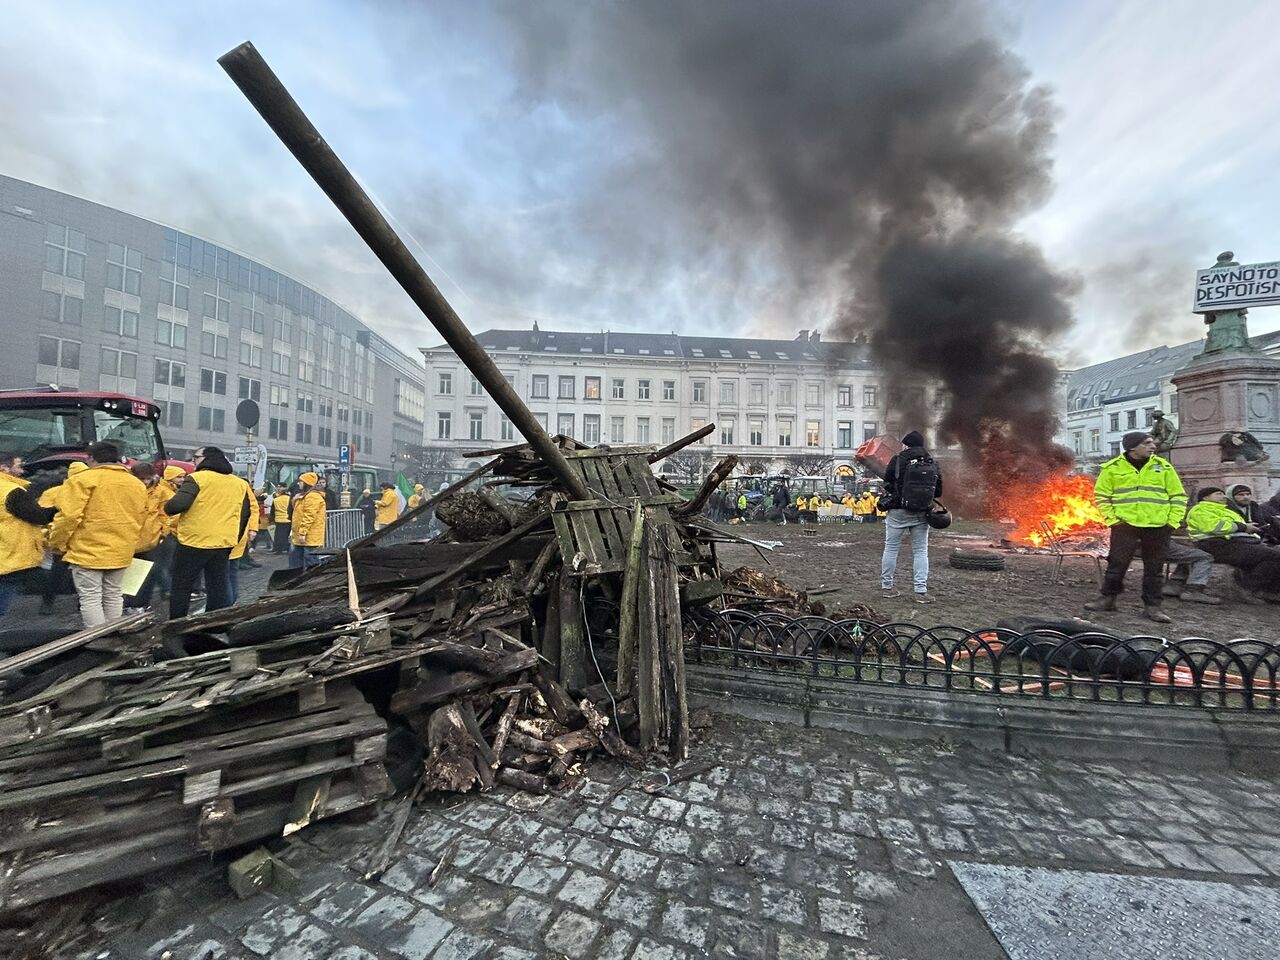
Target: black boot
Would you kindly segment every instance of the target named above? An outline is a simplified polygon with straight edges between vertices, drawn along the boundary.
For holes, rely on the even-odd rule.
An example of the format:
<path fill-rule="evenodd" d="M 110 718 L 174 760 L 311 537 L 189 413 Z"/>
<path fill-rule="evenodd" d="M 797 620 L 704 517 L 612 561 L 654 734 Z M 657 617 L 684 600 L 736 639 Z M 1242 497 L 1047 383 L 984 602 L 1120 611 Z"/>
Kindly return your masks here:
<path fill-rule="evenodd" d="M 1116 597 L 1112 595 L 1102 595 L 1094 600 L 1084 604 L 1084 609 L 1092 611 L 1115 611 L 1117 607 Z"/>
<path fill-rule="evenodd" d="M 1165 624 L 1173 622 L 1171 617 L 1164 613 L 1159 605 L 1151 604 L 1147 604 L 1144 608 L 1144 616 L 1148 619 L 1154 622 Z"/>

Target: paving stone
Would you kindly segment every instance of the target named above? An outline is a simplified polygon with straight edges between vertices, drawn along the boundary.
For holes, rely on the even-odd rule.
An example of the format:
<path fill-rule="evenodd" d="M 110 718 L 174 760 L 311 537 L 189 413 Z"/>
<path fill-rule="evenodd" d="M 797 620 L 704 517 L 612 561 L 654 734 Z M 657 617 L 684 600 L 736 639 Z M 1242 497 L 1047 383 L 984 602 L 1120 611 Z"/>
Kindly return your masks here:
<path fill-rule="evenodd" d="M 538 934 L 553 914 L 553 907 L 543 902 L 531 898 L 523 893 L 516 896 L 504 912 L 495 919 L 494 925 L 513 938 L 527 939 Z"/>
<path fill-rule="evenodd" d="M 275 946 L 271 953 L 272 960 L 326 960 L 341 945 L 328 932 L 317 926 L 308 925 L 291 935 L 282 943 Z M 193 950 L 189 955 L 193 957 L 204 957 L 198 950 Z"/>
<path fill-rule="evenodd" d="M 921 843 L 920 835 L 911 821 L 899 818 L 884 818 L 877 821 L 877 825 L 881 836 L 892 842 L 917 846 Z"/>
<path fill-rule="evenodd" d="M 693 835 L 686 831 L 673 826 L 660 826 L 655 832 L 648 847 L 658 853 L 671 856 L 687 856 L 694 847 L 695 839 Z"/>
<path fill-rule="evenodd" d="M 807 921 L 807 913 L 802 890 L 770 883 L 765 883 L 760 886 L 760 912 L 763 917 L 785 924 L 804 925 Z"/>
<path fill-rule="evenodd" d="M 609 932 L 597 945 L 597 960 L 624 960 L 632 956 L 633 948 L 637 938 L 631 931 L 620 929 Z M 642 960 L 641 956 L 637 955 L 637 960 Z"/>
<path fill-rule="evenodd" d="M 569 852 L 568 858 L 575 863 L 603 870 L 610 864 L 616 852 L 605 843 L 591 838 L 581 838 Z"/>
<path fill-rule="evenodd" d="M 556 897 L 565 902 L 573 904 L 585 910 L 592 910 L 598 905 L 608 891 L 611 881 L 583 870 L 574 870 L 557 893 Z"/>
<path fill-rule="evenodd" d="M 647 847 L 657 828 L 655 824 L 642 818 L 632 815 L 621 815 L 617 819 L 611 834 L 612 838 L 624 841 L 638 847 Z"/>
<path fill-rule="evenodd" d="M 678 860 L 667 860 L 662 863 L 654 882 L 656 887 L 663 890 L 691 890 L 700 884 L 702 872 L 701 868 L 697 865 Z"/>
<path fill-rule="evenodd" d="M 657 898 L 652 894 L 640 889 L 623 884 L 616 889 L 605 899 L 602 911 L 604 915 L 620 923 L 635 927 L 647 928 L 653 919 L 658 907 Z"/>
<path fill-rule="evenodd" d="M 1220 845 L 1198 845 L 1194 848 L 1197 853 L 1210 862 L 1221 871 L 1231 874 L 1250 875 L 1265 875 L 1266 871 L 1246 855 L 1240 851 L 1232 847 Z"/>
<path fill-rule="evenodd" d="M 353 945 L 347 945 L 339 948 L 330 956 L 329 960 L 380 960 L 376 955 L 359 946 Z"/>
<path fill-rule="evenodd" d="M 395 925 L 383 933 L 382 937 L 392 951 L 408 960 L 422 960 L 431 955 L 441 943 L 456 928 L 449 920 L 428 909 L 423 909 L 413 917 L 412 921 Z"/>
<path fill-rule="evenodd" d="M 493 948 L 493 942 L 487 939 L 459 929 L 453 929 L 431 955 L 431 960 L 472 960 Z"/>
<path fill-rule="evenodd" d="M 842 833 L 871 838 L 878 836 L 872 817 L 863 812 L 848 810 L 841 810 L 836 813 L 837 828 Z"/>
<path fill-rule="evenodd" d="M 256 922 L 250 925 L 239 938 L 241 943 L 251 952 L 263 956 L 270 954 L 277 945 L 300 930 L 306 923 L 306 916 L 287 904 L 277 904 Z"/>
<path fill-rule="evenodd" d="M 1154 840 L 1147 840 L 1146 846 L 1170 865 L 1175 868 L 1195 871 L 1213 871 L 1214 867 L 1212 863 L 1198 854 L 1196 849 L 1184 844 Z"/>
<path fill-rule="evenodd" d="M 660 928 L 662 934 L 669 938 L 691 946 L 701 948 L 706 943 L 711 916 L 710 909 L 677 901 L 669 904 L 662 917 Z"/>
<path fill-rule="evenodd" d="M 688 805 L 684 802 L 666 797 L 654 797 L 645 814 L 652 818 L 672 823 L 676 823 L 685 815 Z"/>
<path fill-rule="evenodd" d="M 568 868 L 543 862 L 529 861 L 512 880 L 513 886 L 538 894 L 547 894 L 559 884 L 568 873 Z"/>
<path fill-rule="evenodd" d="M 671 946 L 646 939 L 642 939 L 632 955 L 637 960 L 682 960 L 689 955 L 684 951 Z"/>
<path fill-rule="evenodd" d="M 494 956 L 494 960 L 543 960 L 539 955 L 525 949 L 509 945 L 505 945 L 498 948 Z"/>
<path fill-rule="evenodd" d="M 655 873 L 661 863 L 660 859 L 652 854 L 625 848 L 620 850 L 611 868 L 610 872 L 627 882 L 646 880 Z"/>
<path fill-rule="evenodd" d="M 768 957 L 768 932 L 765 926 L 756 920 L 729 914 L 716 916 L 712 934 L 714 941 L 713 957 L 738 958 L 745 960 Z"/>
<path fill-rule="evenodd" d="M 699 782 L 695 780 L 685 784 L 685 798 L 688 802 L 697 803 L 713 803 L 717 799 L 719 792 L 717 788 L 711 784 Z"/>
<path fill-rule="evenodd" d="M 349 922 L 349 926 L 359 931 L 366 937 L 379 940 L 386 930 L 399 922 L 407 919 L 417 908 L 417 904 L 411 900 L 398 894 L 387 894 L 369 905 Z"/>
<path fill-rule="evenodd" d="M 824 932 L 847 938 L 865 939 L 867 934 L 867 924 L 862 906 L 858 903 L 823 897 L 818 901 L 818 926 Z"/>
<path fill-rule="evenodd" d="M 721 885 L 713 885 L 710 890 L 709 898 L 713 905 L 722 909 L 744 913 L 750 913 L 753 909 L 752 895 L 750 891 L 737 887 Z"/>
<path fill-rule="evenodd" d="M 803 934 L 784 930 L 779 932 L 777 936 L 777 954 L 778 960 L 825 960 L 830 954 L 830 947 L 822 941 Z"/>
<path fill-rule="evenodd" d="M 771 836 L 772 842 L 797 849 L 804 849 L 810 844 L 814 829 L 802 823 L 776 823 Z"/>
<path fill-rule="evenodd" d="M 558 914 L 544 936 L 544 944 L 554 955 L 564 955 L 574 960 L 586 960 L 595 956 L 593 944 L 601 929 L 599 922 L 572 911 L 563 911 Z"/>

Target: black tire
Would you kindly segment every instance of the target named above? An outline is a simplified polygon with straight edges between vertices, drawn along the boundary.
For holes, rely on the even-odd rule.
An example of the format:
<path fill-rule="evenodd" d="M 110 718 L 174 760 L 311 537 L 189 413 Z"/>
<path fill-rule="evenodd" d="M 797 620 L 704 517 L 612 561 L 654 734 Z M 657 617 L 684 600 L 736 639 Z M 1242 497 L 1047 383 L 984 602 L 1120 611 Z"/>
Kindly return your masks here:
<path fill-rule="evenodd" d="M 969 550 L 957 549 L 951 551 L 948 556 L 949 566 L 958 569 L 993 571 L 1003 570 L 1006 564 L 1004 555 L 998 552 L 989 550 Z"/>
<path fill-rule="evenodd" d="M 229 630 L 228 639 L 231 646 L 243 646 L 284 637 L 292 634 L 324 629 L 354 621 L 354 615 L 347 606 L 331 605 L 312 609 L 284 611 L 265 615 L 236 625 Z"/>

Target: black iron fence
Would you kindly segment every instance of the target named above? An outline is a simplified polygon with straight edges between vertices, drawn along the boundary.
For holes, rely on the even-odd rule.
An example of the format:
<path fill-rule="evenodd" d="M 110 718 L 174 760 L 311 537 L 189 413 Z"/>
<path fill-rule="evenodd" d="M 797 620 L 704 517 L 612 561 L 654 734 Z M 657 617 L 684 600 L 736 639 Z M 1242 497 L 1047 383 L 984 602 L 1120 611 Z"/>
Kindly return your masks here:
<path fill-rule="evenodd" d="M 1049 628 L 1019 632 L 994 627 L 975 631 L 953 626 L 924 627 L 909 623 L 878 624 L 854 619 L 837 621 L 815 616 L 798 617 L 733 609 L 718 611 L 703 609 L 695 613 L 694 634 L 686 648 L 687 657 L 696 662 L 819 677 L 833 680 L 1001 696 L 1029 696 L 1277 712 L 1280 707 L 1280 644 L 1256 640 L 1238 640 L 1226 643 L 1196 637 L 1173 641 L 1147 636 L 1123 638 L 1101 633 L 1066 634 Z"/>

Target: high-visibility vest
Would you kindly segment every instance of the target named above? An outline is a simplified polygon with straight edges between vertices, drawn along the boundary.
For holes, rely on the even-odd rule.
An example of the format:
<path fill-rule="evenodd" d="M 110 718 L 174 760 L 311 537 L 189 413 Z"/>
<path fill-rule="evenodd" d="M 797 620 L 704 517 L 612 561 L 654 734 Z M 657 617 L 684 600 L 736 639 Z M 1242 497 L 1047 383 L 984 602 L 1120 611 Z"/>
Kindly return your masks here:
<path fill-rule="evenodd" d="M 1187 511 L 1187 497 L 1181 481 L 1172 465 L 1167 460 L 1153 455 L 1137 469 L 1124 454 L 1107 462 L 1102 466 L 1095 485 L 1095 501 L 1108 527 L 1123 522 L 1135 527 L 1150 528 L 1168 526 L 1176 528 L 1181 525 Z"/>

